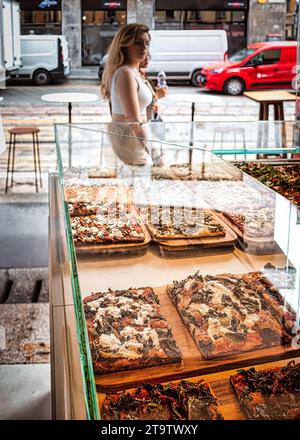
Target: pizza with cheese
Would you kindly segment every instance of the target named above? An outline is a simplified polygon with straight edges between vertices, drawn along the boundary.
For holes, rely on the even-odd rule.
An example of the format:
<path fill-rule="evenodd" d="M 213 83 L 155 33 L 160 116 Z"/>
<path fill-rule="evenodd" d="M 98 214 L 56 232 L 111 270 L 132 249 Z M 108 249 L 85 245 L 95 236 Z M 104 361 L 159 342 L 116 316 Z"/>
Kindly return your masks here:
<path fill-rule="evenodd" d="M 124 370 L 180 362 L 181 354 L 177 346 L 171 330 L 165 318 L 162 313 L 158 298 L 151 287 L 145 287 L 137 289 L 131 288 L 127 290 L 112 290 L 102 293 L 95 293 L 83 300 L 93 364 L 95 373 L 99 373 Z"/>
<path fill-rule="evenodd" d="M 105 420 L 223 420 L 217 401 L 208 385 L 203 379 L 198 382 L 193 382 L 185 380 L 178 383 L 160 384 L 144 384 L 140 387 L 126 392 L 115 393 L 106 395 L 102 409 L 102 415 Z"/>
<path fill-rule="evenodd" d="M 277 420 L 281 419 L 288 420 L 300 419 L 300 363 L 296 363 L 291 360 L 286 366 L 279 368 L 258 371 L 254 368 L 240 370 L 234 375 L 230 377 L 230 382 L 233 388 L 236 393 L 244 411 L 248 418 L 254 420 Z"/>
<path fill-rule="evenodd" d="M 71 216 L 89 215 L 98 214 L 104 214 L 108 212 L 126 210 L 129 204 L 127 191 L 125 188 L 116 186 L 102 185 L 104 186 L 69 186 L 65 188 L 65 194 Z"/>
<path fill-rule="evenodd" d="M 204 210 L 194 208 L 190 208 L 159 206 L 150 206 L 139 209 L 143 220 L 153 237 L 157 239 L 169 239 L 194 238 L 220 236 L 225 236 L 225 229 L 211 212 Z"/>
<path fill-rule="evenodd" d="M 143 230 L 142 224 L 134 212 L 128 213 L 122 211 L 117 215 L 115 211 L 109 215 L 95 215 L 75 217 L 71 217 L 71 225 L 74 243 L 80 245 L 123 242 L 141 242 L 145 240 L 145 234 Z"/>
<path fill-rule="evenodd" d="M 284 308 L 279 300 L 280 294 L 275 287 L 271 286 L 260 272 L 255 272 L 243 274 L 233 274 L 227 273 L 214 276 L 210 275 L 202 276 L 198 271 L 197 273 L 180 282 L 174 281 L 172 285 L 168 287 L 168 292 L 180 315 L 190 332 L 205 359 L 211 359 L 264 348 L 288 344 L 291 340 L 291 325 L 295 318 L 291 311 Z"/>

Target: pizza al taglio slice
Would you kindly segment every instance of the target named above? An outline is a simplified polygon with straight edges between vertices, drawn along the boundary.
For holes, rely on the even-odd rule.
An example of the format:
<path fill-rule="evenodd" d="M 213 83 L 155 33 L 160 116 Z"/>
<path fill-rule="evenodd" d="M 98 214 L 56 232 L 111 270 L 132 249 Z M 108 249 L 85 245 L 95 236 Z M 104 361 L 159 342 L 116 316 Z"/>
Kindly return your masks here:
<path fill-rule="evenodd" d="M 198 382 L 193 382 L 185 380 L 178 383 L 160 384 L 144 384 L 140 387 L 129 391 L 107 395 L 103 404 L 102 411 L 103 418 L 107 420 L 210 420 L 219 420 L 223 418 L 218 405 L 217 400 L 213 395 L 211 390 L 208 384 L 202 380 Z"/>
<path fill-rule="evenodd" d="M 265 298 L 263 292 L 266 287 L 259 272 L 242 274 L 224 274 L 203 276 L 198 272 L 179 282 L 175 281 L 168 288 L 168 292 L 180 315 L 198 346 L 205 359 L 211 359 L 274 346 L 286 345 L 290 342 L 291 336 L 278 318 L 275 312 Z"/>
<path fill-rule="evenodd" d="M 97 215 L 74 217 L 71 218 L 71 223 L 73 238 L 76 245 L 83 245 L 107 243 L 134 242 L 141 242 L 145 240 L 145 236 L 141 222 L 134 212 L 131 214 L 122 213 L 118 217 L 103 215 L 105 216 Z"/>
<path fill-rule="evenodd" d="M 177 345 L 170 328 L 161 310 L 158 297 L 150 286 L 137 289 L 133 288 L 125 290 L 110 290 L 106 292 L 93 294 L 83 300 L 89 339 L 95 373 L 100 373 L 146 367 L 181 362 L 181 353 Z"/>
<path fill-rule="evenodd" d="M 68 203 L 69 211 L 71 216 L 73 216 L 103 214 L 125 211 L 131 208 L 130 207 L 127 189 L 120 186 L 103 185 L 99 186 L 67 186 L 65 189 L 65 196 Z"/>
<path fill-rule="evenodd" d="M 300 419 L 300 363 L 296 363 L 292 360 L 284 367 L 258 371 L 254 368 L 240 370 L 234 375 L 230 377 L 230 382 L 246 415 L 250 419 L 276 420 L 283 419 L 287 420 Z"/>
<path fill-rule="evenodd" d="M 208 211 L 194 208 L 173 207 L 155 206 L 150 206 L 140 209 L 141 216 L 152 236 L 157 239 L 171 239 L 194 238 L 221 236 L 225 236 L 225 230 L 216 217 Z"/>

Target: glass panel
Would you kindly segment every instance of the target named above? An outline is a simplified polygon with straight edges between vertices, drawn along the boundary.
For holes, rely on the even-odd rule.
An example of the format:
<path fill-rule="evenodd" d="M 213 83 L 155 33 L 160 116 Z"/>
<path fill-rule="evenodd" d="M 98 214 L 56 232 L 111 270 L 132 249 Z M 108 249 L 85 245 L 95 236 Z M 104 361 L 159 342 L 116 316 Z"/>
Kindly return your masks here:
<path fill-rule="evenodd" d="M 277 361 L 295 358 L 300 354 L 297 333 L 299 321 L 299 208 L 284 197 L 228 162 L 239 157 L 256 159 L 256 155 L 294 154 L 293 141 L 287 138 L 289 147 L 276 146 L 276 133 L 278 127 L 281 135 L 282 125 L 247 123 L 241 126 L 231 122 L 226 124 L 205 122 L 192 124 L 93 124 L 56 125 L 57 150 L 60 179 L 64 189 L 65 225 L 73 274 L 73 292 L 83 365 L 88 365 L 90 384 L 93 380 L 90 361 L 92 357 L 97 391 L 89 387 L 93 404 L 98 400 L 102 417 L 104 393 L 132 388 L 146 382 L 169 382 L 174 379 L 189 378 L 194 381 L 202 375 L 222 371 L 224 375 L 238 368 L 273 362 L 277 366 Z M 248 145 L 241 147 L 242 139 L 234 141 L 235 128 L 241 128 Z M 268 128 L 268 137 L 261 147 L 256 146 L 259 132 Z M 223 146 L 216 138 L 218 133 L 223 135 Z M 225 137 L 231 130 L 232 139 L 226 143 Z"/>

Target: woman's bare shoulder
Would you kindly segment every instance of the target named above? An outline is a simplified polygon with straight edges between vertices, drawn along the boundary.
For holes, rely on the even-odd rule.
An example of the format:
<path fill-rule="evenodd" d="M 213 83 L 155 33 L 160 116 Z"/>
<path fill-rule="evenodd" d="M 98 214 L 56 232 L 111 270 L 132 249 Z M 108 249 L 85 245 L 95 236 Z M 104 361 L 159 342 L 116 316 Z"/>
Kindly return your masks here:
<path fill-rule="evenodd" d="M 128 66 L 122 66 L 116 71 L 116 75 L 115 78 L 117 82 L 117 83 L 122 82 L 133 82 L 135 77 L 134 74 L 134 73 L 130 67 Z"/>

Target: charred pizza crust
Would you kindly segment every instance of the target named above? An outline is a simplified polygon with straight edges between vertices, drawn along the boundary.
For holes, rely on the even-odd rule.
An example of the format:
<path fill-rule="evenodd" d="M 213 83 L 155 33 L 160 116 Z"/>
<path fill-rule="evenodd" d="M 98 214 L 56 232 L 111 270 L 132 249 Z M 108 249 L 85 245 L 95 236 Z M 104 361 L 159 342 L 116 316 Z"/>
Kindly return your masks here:
<path fill-rule="evenodd" d="M 154 206 L 149 206 L 146 208 L 142 208 L 140 211 L 143 219 L 149 231 L 154 238 L 159 239 L 171 239 L 194 238 L 221 236 L 225 236 L 225 230 L 213 214 L 207 211 L 194 208 L 190 208 Z"/>
<path fill-rule="evenodd" d="M 181 353 L 177 346 L 171 330 L 165 318 L 162 313 L 158 298 L 150 286 L 138 289 L 131 288 L 127 290 L 108 291 L 104 293 L 95 293 L 83 300 L 93 364 L 95 373 L 101 373 L 111 371 L 117 371 L 178 362 L 181 360 Z"/>
<path fill-rule="evenodd" d="M 285 367 L 258 371 L 254 368 L 238 371 L 236 375 L 230 376 L 230 382 L 246 415 L 250 419 L 259 419 L 272 420 L 283 419 L 287 420 L 296 419 L 300 419 L 300 365 L 291 360 Z"/>
<path fill-rule="evenodd" d="M 202 380 L 198 382 L 191 382 L 186 380 L 175 384 L 171 383 L 165 385 L 159 384 L 155 385 L 149 384 L 145 384 L 140 387 L 125 393 L 117 393 L 107 395 L 103 404 L 102 411 L 103 418 L 107 420 L 211 420 L 219 420 L 223 418 L 218 405 L 217 400 L 213 395 L 211 390 L 208 384 Z"/>
<path fill-rule="evenodd" d="M 263 276 L 260 272 L 255 272 L 243 274 L 221 274 L 214 276 L 209 275 L 203 276 L 198 272 L 197 273 L 180 282 L 174 281 L 172 286 L 168 286 L 168 292 L 180 315 L 198 346 L 204 359 L 211 359 L 268 347 L 288 344 L 291 340 L 291 329 L 295 316 L 290 311 L 283 307 L 279 300 L 280 294 Z"/>

